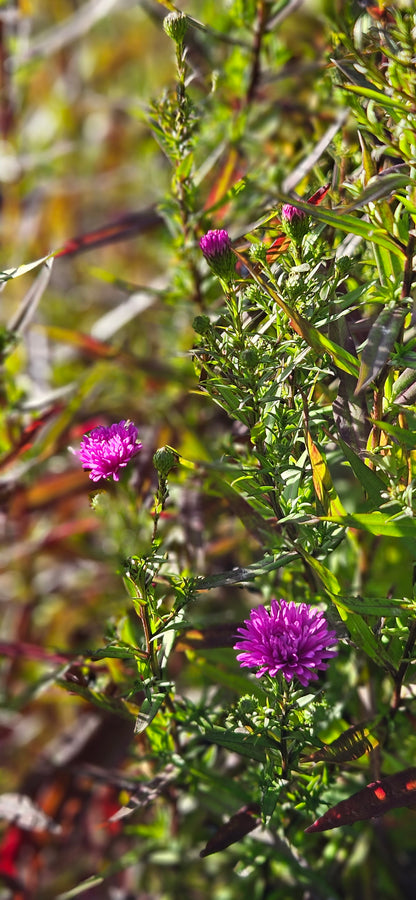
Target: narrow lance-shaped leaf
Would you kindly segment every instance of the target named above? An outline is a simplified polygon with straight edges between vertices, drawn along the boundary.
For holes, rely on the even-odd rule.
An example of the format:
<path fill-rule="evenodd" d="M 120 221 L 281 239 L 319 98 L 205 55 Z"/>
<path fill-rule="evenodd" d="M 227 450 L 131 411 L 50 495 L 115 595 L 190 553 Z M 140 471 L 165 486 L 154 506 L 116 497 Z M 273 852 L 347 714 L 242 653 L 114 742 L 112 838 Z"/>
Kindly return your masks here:
<path fill-rule="evenodd" d="M 166 698 L 167 690 L 163 691 L 155 692 L 149 698 L 145 698 L 141 705 L 139 714 L 137 716 L 134 730 L 135 734 L 140 734 L 151 724 Z"/>
<path fill-rule="evenodd" d="M 299 551 L 302 557 L 308 564 L 319 579 L 330 597 L 333 599 L 340 593 L 341 587 L 335 575 L 319 560 L 309 554 L 303 549 L 299 547 Z"/>
<path fill-rule="evenodd" d="M 329 830 L 344 825 L 383 815 L 393 808 L 400 807 L 410 807 L 416 805 L 416 768 L 412 767 L 394 775 L 388 776 L 379 781 L 370 784 L 347 799 L 340 802 L 330 809 L 305 830 L 308 834 Z"/>
<path fill-rule="evenodd" d="M 348 528 L 353 528 L 364 531 L 377 536 L 383 536 L 416 539 L 416 520 L 408 516 L 403 516 L 400 518 L 394 518 L 379 511 L 375 511 L 371 513 L 361 513 L 323 517 L 323 520 L 334 522 Z"/>
<path fill-rule="evenodd" d="M 379 427 L 388 435 L 392 437 L 397 443 L 397 444 L 410 450 L 416 449 L 416 432 L 409 429 L 403 428 L 397 425 L 393 425 L 382 420 L 371 420 L 373 424 Z"/>
<path fill-rule="evenodd" d="M 371 88 L 365 87 L 365 86 L 350 84 L 352 85 L 337 85 L 342 88 L 342 89 L 358 95 L 365 98 L 379 103 L 383 109 L 388 107 L 400 110 L 406 116 L 409 112 L 409 106 L 403 101 Z"/>
<path fill-rule="evenodd" d="M 336 601 L 338 606 L 349 612 L 357 613 L 361 616 L 373 616 L 379 618 L 385 616 L 389 616 L 400 617 L 400 615 L 405 615 L 414 616 L 416 613 L 416 601 L 406 598 L 365 597 L 359 596 L 345 596 L 337 595 Z"/>
<path fill-rule="evenodd" d="M 365 390 L 380 373 L 388 360 L 403 323 L 406 314 L 403 309 L 387 307 L 382 310 L 371 328 L 362 352 L 359 376 L 355 391 L 356 395 Z"/>
<path fill-rule="evenodd" d="M 372 470 L 364 462 L 351 448 L 343 439 L 339 437 L 338 442 L 344 454 L 354 473 L 364 489 L 369 499 L 376 505 L 381 504 L 382 493 L 387 489 L 382 479 Z"/>
<path fill-rule="evenodd" d="M 8 326 L 9 330 L 18 334 L 22 334 L 25 328 L 31 321 L 50 279 L 53 263 L 53 259 L 47 259 L 41 271 L 27 292 L 15 315 L 13 317 Z"/>
<path fill-rule="evenodd" d="M 338 597 L 334 596 L 332 599 L 338 610 L 339 614 L 345 625 L 354 643 L 361 649 L 379 666 L 383 668 L 387 671 L 394 677 L 396 673 L 394 665 L 387 652 L 376 638 L 371 628 L 369 627 L 360 614 L 350 612 Z"/>
<path fill-rule="evenodd" d="M 350 214 L 351 211 L 376 200 L 381 196 L 386 196 L 399 187 L 404 178 L 407 183 L 409 179 L 402 175 L 395 175 L 395 179 L 402 179 L 399 183 L 387 179 L 381 183 L 371 184 L 355 202 L 346 207 L 342 207 L 333 210 L 321 207 L 312 207 L 305 202 L 282 195 L 278 198 L 284 203 L 290 203 L 303 211 L 316 220 L 350 234 L 354 234 L 369 242 L 380 246 L 403 259 L 405 255 L 405 249 L 401 243 L 394 238 L 384 229 L 362 218 Z M 257 224 L 262 224 L 262 220 Z"/>
<path fill-rule="evenodd" d="M 344 515 L 346 512 L 341 502 L 335 489 L 325 457 L 314 442 L 307 426 L 305 427 L 308 451 L 312 468 L 312 474 L 314 487 L 318 498 L 321 503 L 324 510 L 331 515 Z"/>
<path fill-rule="evenodd" d="M 392 403 L 398 406 L 413 405 L 416 399 L 416 372 L 414 368 L 409 367 L 403 370 L 393 385 L 392 392 Z"/>
<path fill-rule="evenodd" d="M 256 804 L 252 804 L 241 809 L 223 824 L 220 827 L 210 839 L 200 853 L 200 857 L 204 858 L 211 854 L 219 852 L 225 849 L 229 846 L 241 840 L 249 833 L 260 824 L 260 807 Z"/>
<path fill-rule="evenodd" d="M 262 736 L 249 733 L 248 731 L 244 733 L 233 731 L 229 729 L 217 727 L 203 731 L 203 739 L 225 748 L 230 752 L 264 763 L 266 758 L 266 750 L 268 747 L 268 742 L 266 738 Z"/>
<path fill-rule="evenodd" d="M 33 269 L 51 259 L 51 253 L 45 256 L 34 261 L 20 266 L 7 269 L 0 272 L 0 282 L 7 281 L 11 279 L 19 277 L 27 273 Z"/>

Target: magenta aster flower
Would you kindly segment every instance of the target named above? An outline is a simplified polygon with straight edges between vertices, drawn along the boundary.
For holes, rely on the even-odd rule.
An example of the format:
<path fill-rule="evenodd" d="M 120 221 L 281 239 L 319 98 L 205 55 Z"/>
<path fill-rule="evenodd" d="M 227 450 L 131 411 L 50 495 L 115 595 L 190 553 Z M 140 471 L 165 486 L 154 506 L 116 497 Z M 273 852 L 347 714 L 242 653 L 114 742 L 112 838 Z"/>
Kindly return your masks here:
<path fill-rule="evenodd" d="M 207 232 L 200 240 L 199 244 L 206 260 L 216 275 L 228 280 L 234 277 L 235 273 L 235 258 L 231 246 L 231 240 L 226 229 L 215 229 Z"/>
<path fill-rule="evenodd" d="M 336 642 L 336 633 L 330 630 L 324 615 L 321 611 L 306 604 L 272 599 L 270 614 L 263 605 L 251 610 L 249 620 L 245 620 L 244 626 L 238 629 L 239 641 L 234 645 L 234 649 L 243 651 L 236 656 L 242 667 L 260 667 L 256 675 L 257 679 L 266 673 L 275 677 L 280 671 L 289 683 L 295 676 L 304 687 L 318 678 L 317 670 L 324 670 L 329 666 L 324 660 L 337 654 L 337 649 L 330 649 Z"/>
<path fill-rule="evenodd" d="M 114 481 L 119 481 L 119 470 L 125 467 L 141 448 L 142 444 L 138 439 L 138 430 L 134 424 L 123 419 L 118 423 L 114 423 L 108 427 L 98 426 L 82 439 L 78 454 L 84 469 L 90 469 L 89 478 L 94 481 L 112 476 Z"/>

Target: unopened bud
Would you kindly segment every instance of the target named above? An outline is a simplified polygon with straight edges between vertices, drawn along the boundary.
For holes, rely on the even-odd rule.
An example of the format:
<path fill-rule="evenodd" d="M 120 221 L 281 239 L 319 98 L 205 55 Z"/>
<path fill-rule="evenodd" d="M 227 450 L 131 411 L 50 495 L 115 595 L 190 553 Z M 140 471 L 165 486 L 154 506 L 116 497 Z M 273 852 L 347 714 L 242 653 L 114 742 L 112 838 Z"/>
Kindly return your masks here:
<path fill-rule="evenodd" d="M 231 281 L 235 276 L 235 264 L 236 260 L 231 247 L 231 240 L 226 229 L 215 229 L 207 232 L 200 240 L 199 244 L 205 258 L 214 273 L 218 276 L 226 281 Z"/>
<path fill-rule="evenodd" d="M 258 355 L 257 350 L 253 347 L 249 347 L 242 351 L 240 358 L 240 360 L 243 366 L 250 370 L 254 370 L 258 362 Z"/>
<path fill-rule="evenodd" d="M 188 26 L 187 23 L 187 16 L 181 12 L 172 12 L 165 17 L 163 21 L 163 27 L 166 34 L 177 43 L 182 43 Z"/>
<path fill-rule="evenodd" d="M 302 210 L 291 204 L 284 204 L 282 208 L 282 223 L 285 233 L 294 240 L 296 244 L 300 244 L 303 238 L 309 230 L 309 219 L 306 213 Z"/>
<path fill-rule="evenodd" d="M 178 462 L 179 456 L 172 448 L 165 446 L 160 448 L 154 453 L 153 462 L 156 469 L 160 476 L 164 477 L 165 479 L 171 470 Z"/>
<path fill-rule="evenodd" d="M 202 335 L 206 334 L 209 330 L 211 325 L 209 317 L 205 315 L 197 315 L 194 319 L 192 325 L 193 328 L 196 333 Z"/>

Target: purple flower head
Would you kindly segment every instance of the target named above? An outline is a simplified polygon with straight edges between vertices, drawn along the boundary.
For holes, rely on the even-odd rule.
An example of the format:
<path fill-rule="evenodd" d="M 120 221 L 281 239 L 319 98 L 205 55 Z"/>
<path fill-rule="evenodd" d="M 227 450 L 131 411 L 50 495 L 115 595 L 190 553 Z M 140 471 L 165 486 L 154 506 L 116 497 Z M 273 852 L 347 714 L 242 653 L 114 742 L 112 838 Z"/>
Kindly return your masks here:
<path fill-rule="evenodd" d="M 207 232 L 200 240 L 200 247 L 203 253 L 206 258 L 216 257 L 228 251 L 231 246 L 231 241 L 228 232 L 224 229 L 215 229 Z"/>
<path fill-rule="evenodd" d="M 330 649 L 336 642 L 336 633 L 330 629 L 322 612 L 303 603 L 299 604 L 272 599 L 270 614 L 263 605 L 251 610 L 250 617 L 238 631 L 239 641 L 234 645 L 234 649 L 243 651 L 236 656 L 242 667 L 260 667 L 256 675 L 257 679 L 265 674 L 276 676 L 280 671 L 289 683 L 295 676 L 304 687 L 318 678 L 317 670 L 325 670 L 329 664 L 323 660 L 337 655 L 337 649 Z"/>
<path fill-rule="evenodd" d="M 90 469 L 89 478 L 94 481 L 112 476 L 114 481 L 119 481 L 119 470 L 125 467 L 141 448 L 142 444 L 138 439 L 138 430 L 134 424 L 122 419 L 119 423 L 114 423 L 108 427 L 100 426 L 93 429 L 90 434 L 83 437 L 78 454 L 84 469 Z"/>
<path fill-rule="evenodd" d="M 231 246 L 231 240 L 226 229 L 215 229 L 207 232 L 200 240 L 199 245 L 206 260 L 216 275 L 230 281 L 235 276 L 235 258 Z"/>

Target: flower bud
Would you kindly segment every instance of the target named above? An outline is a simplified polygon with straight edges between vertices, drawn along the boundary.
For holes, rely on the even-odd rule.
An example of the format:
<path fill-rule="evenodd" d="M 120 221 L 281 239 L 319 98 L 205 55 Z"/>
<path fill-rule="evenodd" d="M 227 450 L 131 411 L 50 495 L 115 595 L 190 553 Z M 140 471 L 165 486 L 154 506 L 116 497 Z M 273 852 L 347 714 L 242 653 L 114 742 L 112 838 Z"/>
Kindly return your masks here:
<path fill-rule="evenodd" d="M 306 213 L 302 210 L 291 204 L 284 204 L 282 208 L 282 223 L 285 233 L 294 240 L 296 244 L 300 244 L 303 238 L 309 230 L 309 219 Z"/>
<path fill-rule="evenodd" d="M 339 274 L 342 276 L 348 275 L 351 269 L 352 265 L 352 261 L 350 257 L 346 256 L 342 256 L 336 260 L 336 264 L 338 269 Z"/>
<path fill-rule="evenodd" d="M 258 362 L 258 355 L 257 351 L 254 347 L 250 347 L 245 349 L 241 352 L 240 358 L 241 364 L 249 370 L 254 370 Z"/>
<path fill-rule="evenodd" d="M 206 334 L 210 328 L 210 320 L 208 316 L 204 315 L 197 315 L 194 319 L 192 325 L 193 328 L 196 333 L 202 335 Z"/>
<path fill-rule="evenodd" d="M 182 43 L 187 29 L 187 16 L 181 12 L 172 12 L 165 17 L 163 21 L 163 27 L 166 34 L 177 43 Z"/>
<path fill-rule="evenodd" d="M 199 244 L 205 258 L 210 267 L 215 274 L 226 281 L 232 280 L 235 276 L 235 258 L 231 246 L 231 240 L 226 230 L 222 229 L 215 229 L 207 232 L 200 240 Z"/>
<path fill-rule="evenodd" d="M 179 457 L 177 453 L 169 447 L 165 446 L 160 448 L 154 453 L 153 460 L 154 466 L 161 477 L 166 478 L 171 470 L 178 462 Z"/>

